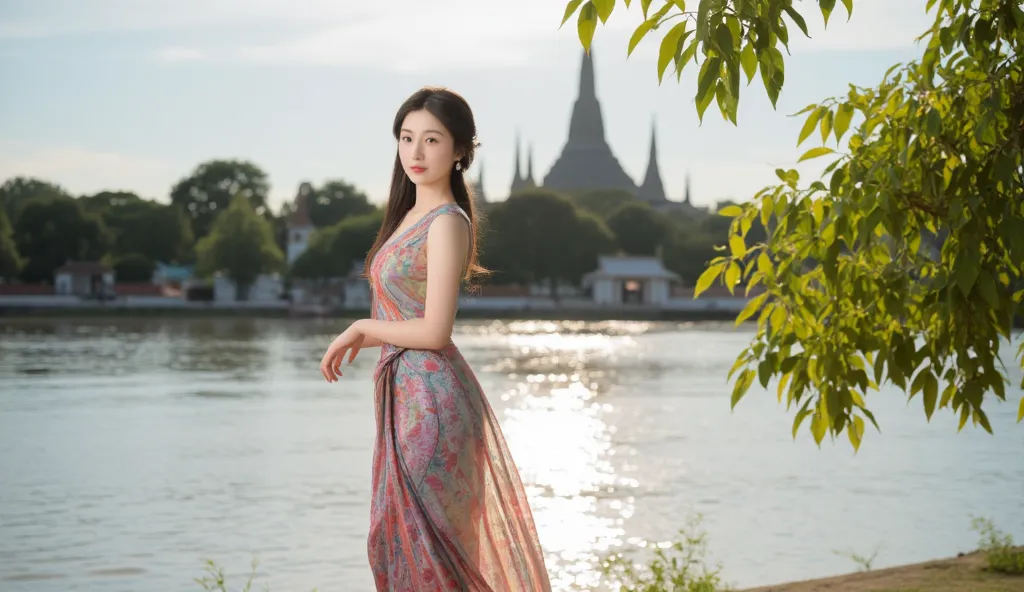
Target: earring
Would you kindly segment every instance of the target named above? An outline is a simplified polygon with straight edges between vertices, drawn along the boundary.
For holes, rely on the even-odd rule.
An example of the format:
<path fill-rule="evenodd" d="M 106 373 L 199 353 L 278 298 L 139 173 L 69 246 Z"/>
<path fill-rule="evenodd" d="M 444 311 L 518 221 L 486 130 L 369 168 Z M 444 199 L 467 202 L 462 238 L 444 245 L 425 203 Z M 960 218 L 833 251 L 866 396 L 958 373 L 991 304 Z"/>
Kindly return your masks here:
<path fill-rule="evenodd" d="M 462 167 L 461 166 L 461 162 L 457 162 L 455 166 L 456 171 L 460 171 Z"/>

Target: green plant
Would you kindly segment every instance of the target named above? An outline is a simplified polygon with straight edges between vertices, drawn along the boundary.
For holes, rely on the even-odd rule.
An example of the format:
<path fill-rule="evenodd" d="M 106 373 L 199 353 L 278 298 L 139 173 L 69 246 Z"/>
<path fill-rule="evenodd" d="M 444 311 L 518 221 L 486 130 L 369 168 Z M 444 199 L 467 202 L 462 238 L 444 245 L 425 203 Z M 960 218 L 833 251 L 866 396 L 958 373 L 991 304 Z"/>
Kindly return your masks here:
<path fill-rule="evenodd" d="M 1015 548 L 1012 536 L 997 529 L 991 520 L 974 516 L 972 520 L 972 529 L 980 534 L 979 549 L 986 555 L 988 570 L 1013 575 L 1024 575 L 1024 549 Z"/>
<path fill-rule="evenodd" d="M 207 575 L 203 577 L 193 579 L 208 592 L 229 592 L 226 581 L 226 577 L 222 568 L 214 560 L 207 559 L 205 571 Z M 252 562 L 252 567 L 249 575 L 240 592 L 251 592 L 252 588 L 256 578 L 256 574 L 259 563 L 258 559 L 254 558 Z M 263 588 L 264 592 L 270 592 L 269 584 L 264 583 Z M 315 588 L 312 592 L 318 592 Z"/>
<path fill-rule="evenodd" d="M 729 589 L 720 581 L 720 566 L 710 570 L 705 563 L 707 548 L 704 531 L 695 533 L 696 523 L 680 530 L 678 539 L 667 544 L 652 542 L 643 542 L 627 553 L 617 552 L 603 559 L 601 568 L 609 589 L 621 592 L 723 592 Z M 653 557 L 639 565 L 630 557 L 647 548 L 653 548 Z"/>
<path fill-rule="evenodd" d="M 833 552 L 837 555 L 849 558 L 859 566 L 859 571 L 871 571 L 873 563 L 877 557 L 882 545 L 880 544 L 875 549 L 873 553 L 869 556 L 860 555 L 852 551 L 841 552 L 833 550 Z"/>

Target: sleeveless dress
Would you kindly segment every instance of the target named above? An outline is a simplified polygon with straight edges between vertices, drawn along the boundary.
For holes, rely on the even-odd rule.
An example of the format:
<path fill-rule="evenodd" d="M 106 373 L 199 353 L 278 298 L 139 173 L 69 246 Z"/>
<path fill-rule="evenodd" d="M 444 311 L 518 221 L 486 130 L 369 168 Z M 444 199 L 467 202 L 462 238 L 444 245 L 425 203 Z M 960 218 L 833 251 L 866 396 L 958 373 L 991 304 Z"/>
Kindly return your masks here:
<path fill-rule="evenodd" d="M 373 459 L 372 496 L 368 554 L 377 590 L 394 592 L 464 591 L 479 592 L 547 592 L 551 589 L 533 518 L 520 477 L 495 416 L 475 376 L 452 341 L 437 351 L 405 349 L 384 343 L 374 375 L 377 432 Z M 397 321 L 423 317 L 427 281 L 426 240 L 431 221 L 442 215 L 468 216 L 455 203 L 448 203 L 431 210 L 409 228 L 390 238 L 373 258 L 368 275 L 374 302 L 374 318 Z"/>

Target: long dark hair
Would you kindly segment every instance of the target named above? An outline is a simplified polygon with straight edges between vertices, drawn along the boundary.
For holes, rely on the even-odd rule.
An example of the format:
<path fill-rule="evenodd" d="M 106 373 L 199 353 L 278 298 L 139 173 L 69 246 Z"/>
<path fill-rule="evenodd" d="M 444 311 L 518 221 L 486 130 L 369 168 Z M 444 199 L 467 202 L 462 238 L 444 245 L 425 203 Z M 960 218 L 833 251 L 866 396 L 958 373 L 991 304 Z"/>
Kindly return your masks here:
<path fill-rule="evenodd" d="M 396 143 L 400 136 L 401 127 L 407 115 L 413 111 L 426 110 L 439 120 L 453 137 L 455 151 L 463 156 L 459 161 L 461 170 L 452 169 L 450 175 L 450 186 L 456 202 L 467 215 L 471 224 L 470 254 L 465 276 L 466 281 L 488 271 L 478 264 L 478 213 L 474 211 L 474 202 L 472 189 L 466 181 L 464 174 L 472 163 L 478 146 L 474 116 L 466 100 L 454 91 L 438 87 L 424 87 L 413 94 L 403 103 L 396 114 L 393 124 L 393 133 Z M 405 172 L 396 148 L 390 192 L 383 221 L 375 241 L 366 258 L 364 270 L 368 273 L 374 256 L 397 229 L 405 215 L 415 204 L 416 187 Z"/>

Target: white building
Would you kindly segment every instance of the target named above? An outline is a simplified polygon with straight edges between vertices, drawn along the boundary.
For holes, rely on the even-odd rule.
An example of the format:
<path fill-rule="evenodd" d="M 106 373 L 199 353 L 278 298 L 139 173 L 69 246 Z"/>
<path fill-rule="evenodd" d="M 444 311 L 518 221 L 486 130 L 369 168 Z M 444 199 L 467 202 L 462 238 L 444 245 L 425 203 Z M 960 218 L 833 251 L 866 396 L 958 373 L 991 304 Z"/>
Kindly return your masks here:
<path fill-rule="evenodd" d="M 113 297 L 115 293 L 115 281 L 113 268 L 98 262 L 82 261 L 69 261 L 54 271 L 54 292 L 58 295 L 71 295 L 85 297 Z"/>
<path fill-rule="evenodd" d="M 312 223 L 309 212 L 309 200 L 313 198 L 313 187 L 308 183 L 302 183 L 295 200 L 295 209 L 291 214 L 287 222 L 288 239 L 287 244 L 287 262 L 290 266 L 308 247 L 310 238 L 315 228 Z"/>
<path fill-rule="evenodd" d="M 283 282 L 279 274 L 260 274 L 249 288 L 246 301 L 253 304 L 276 304 L 281 303 L 284 290 Z M 213 288 L 213 298 L 215 302 L 237 302 L 237 291 L 235 283 L 221 272 L 214 275 Z"/>
<path fill-rule="evenodd" d="M 680 277 L 665 268 L 658 257 L 628 256 L 601 256 L 596 270 L 585 275 L 582 280 L 583 286 L 590 289 L 594 303 L 611 305 L 630 304 L 663 306 L 671 299 L 671 283 L 681 281 Z"/>

